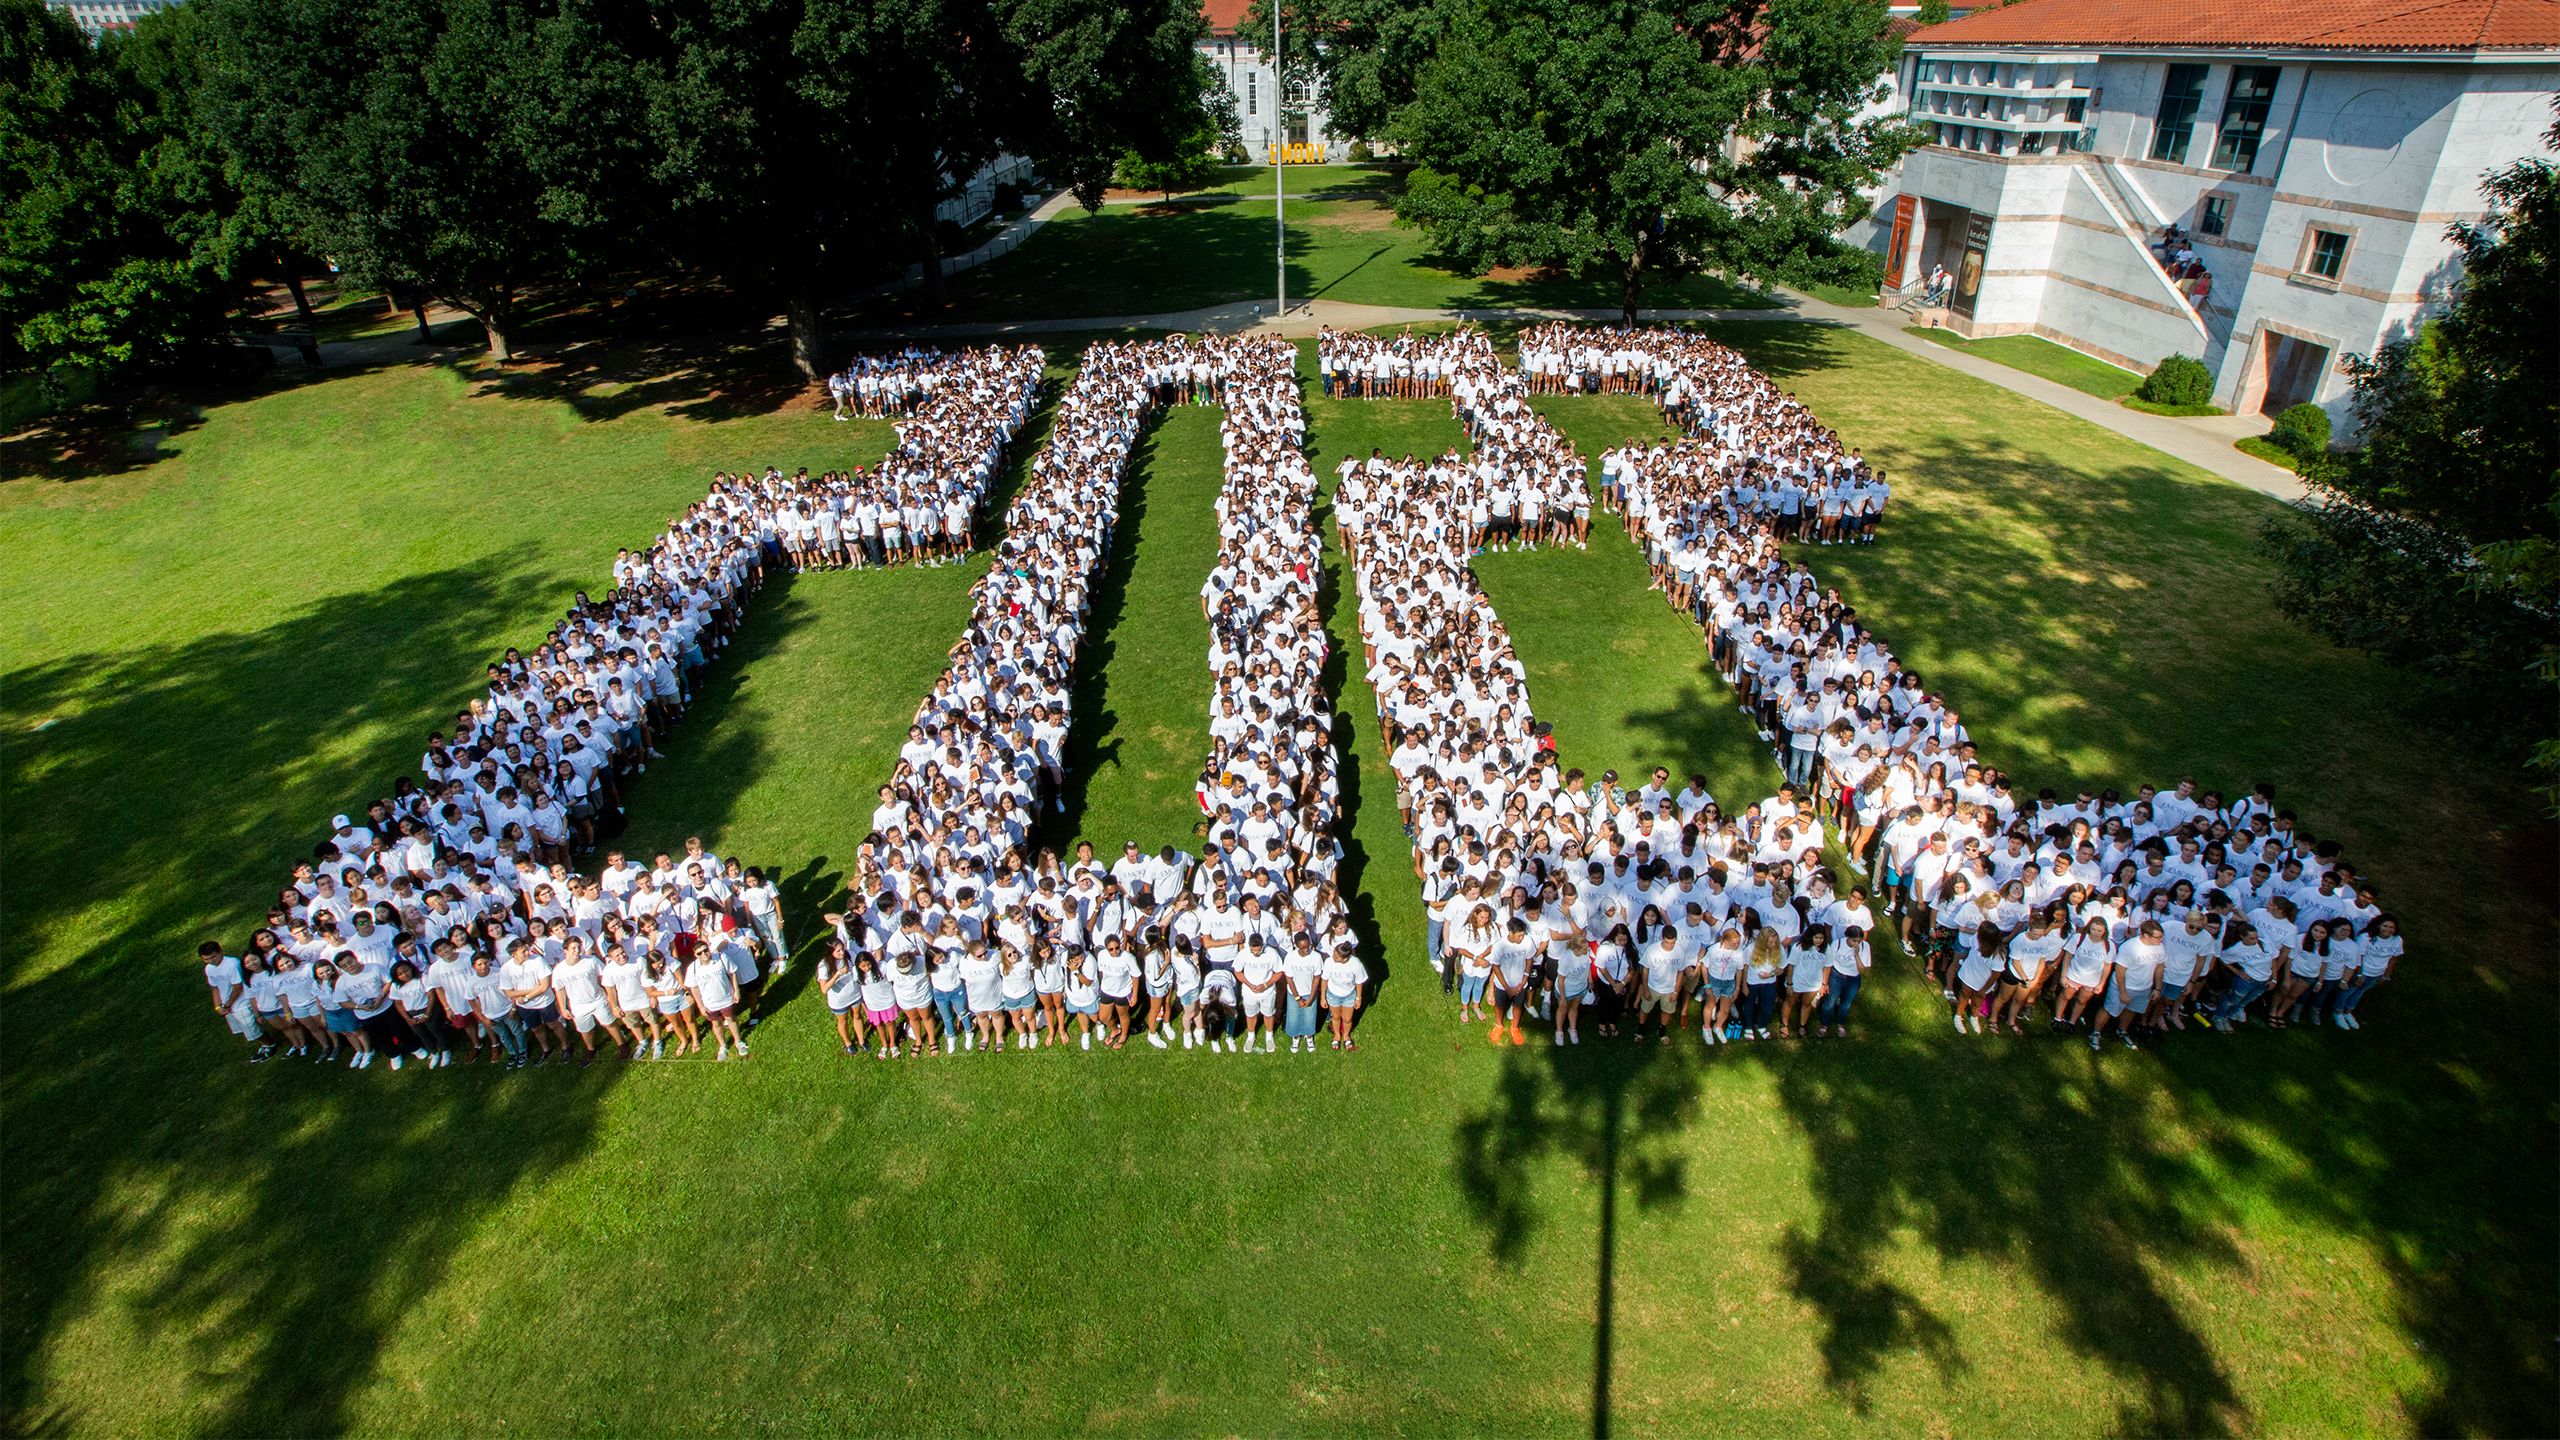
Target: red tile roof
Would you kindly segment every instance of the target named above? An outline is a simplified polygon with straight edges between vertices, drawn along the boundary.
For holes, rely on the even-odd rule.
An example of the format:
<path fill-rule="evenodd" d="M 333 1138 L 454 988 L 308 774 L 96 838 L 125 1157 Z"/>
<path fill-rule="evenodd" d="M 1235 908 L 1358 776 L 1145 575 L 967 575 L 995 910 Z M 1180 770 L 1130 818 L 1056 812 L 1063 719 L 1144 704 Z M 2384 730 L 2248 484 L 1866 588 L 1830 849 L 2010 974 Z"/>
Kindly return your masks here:
<path fill-rule="evenodd" d="M 1203 0 L 1202 11 L 1212 33 L 1224 34 L 1233 33 L 1243 21 L 1250 7 L 1251 0 Z"/>
<path fill-rule="evenodd" d="M 2560 50 L 2560 0 L 2164 0 L 2019 0 L 1918 31 L 1909 43 L 1923 48 L 1944 45 L 2230 49 L 2313 49 L 2446 52 Z"/>

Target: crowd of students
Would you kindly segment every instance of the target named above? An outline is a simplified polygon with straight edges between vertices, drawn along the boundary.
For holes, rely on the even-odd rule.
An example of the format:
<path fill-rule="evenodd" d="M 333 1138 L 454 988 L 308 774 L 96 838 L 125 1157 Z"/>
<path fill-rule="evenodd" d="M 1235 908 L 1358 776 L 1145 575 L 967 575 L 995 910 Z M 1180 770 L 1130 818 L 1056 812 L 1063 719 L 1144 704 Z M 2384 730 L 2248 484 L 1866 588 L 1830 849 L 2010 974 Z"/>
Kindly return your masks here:
<path fill-rule="evenodd" d="M 1430 916 L 1429 950 L 1467 1020 L 1491 1018 L 1495 1040 L 1520 1043 L 1524 1012 L 1551 1022 L 1557 1043 L 1576 1043 L 1586 1009 L 1605 1035 L 1655 1016 L 1657 1034 L 1697 1016 L 1705 1040 L 1845 1035 L 1879 922 L 1869 889 L 1953 1007 L 1956 1029 L 2011 1028 L 2052 988 L 2053 1025 L 2122 1036 L 2242 1022 L 2261 995 L 2274 1026 L 2308 1013 L 2355 1029 L 2355 1007 L 2401 952 L 2397 927 L 2334 849 L 2302 838 L 2264 790 L 2232 806 L 2182 780 L 2174 794 L 2085 795 L 2072 807 L 2047 794 L 2022 814 L 2005 776 L 1981 763 L 1958 715 L 1885 649 L 1839 596 L 1783 555 L 1783 543 L 1870 543 L 1891 492 L 1885 477 L 1730 349 L 1683 332 L 1544 325 L 1523 334 L 1518 373 L 1500 371 L 1481 332 L 1429 337 L 1325 336 L 1329 389 L 1355 396 L 1449 393 L 1477 446 L 1427 463 L 1345 460 L 1335 508 L 1359 588 L 1364 645 Z M 1529 394 L 1650 394 L 1687 439 L 1608 452 L 1600 487 L 1651 566 L 1653 587 L 1703 627 L 1714 659 L 1788 777 L 1779 797 L 1728 821 L 1698 779 L 1674 796 L 1667 771 L 1637 794 L 1556 771 L 1506 634 L 1466 567 L 1471 554 L 1508 538 L 1492 518 L 1534 494 L 1550 508 L 1558 468 L 1580 489 L 1580 461 L 1526 401 Z M 1822 864 L 1823 821 L 1851 857 L 1847 887 Z"/>
<path fill-rule="evenodd" d="M 1312 1053 L 1321 1016 L 1337 1051 L 1357 1048 L 1352 1029 L 1369 980 L 1334 882 L 1340 851 L 1331 833 L 1338 803 L 1330 714 L 1321 690 L 1326 641 L 1315 610 L 1318 554 L 1292 349 L 1272 341 L 1181 338 L 1095 345 L 1056 412 L 1050 440 L 1015 505 L 949 667 L 920 708 L 857 856 L 851 904 L 825 918 L 835 932 L 820 975 L 846 1051 L 894 1058 L 1076 1043 L 1273 1052 L 1284 1029 L 1292 1052 Z M 1090 579 L 1113 547 L 1118 495 L 1134 442 L 1156 408 L 1185 401 L 1224 407 L 1219 559 L 1201 593 L 1210 631 L 1212 746 L 1197 789 L 1206 830 L 1202 854 L 1128 846 L 1108 863 L 1081 844 L 1071 858 L 1027 848 L 1043 787 L 1057 795 L 1075 662 L 1088 618 Z"/>
<path fill-rule="evenodd" d="M 360 813 L 339 814 L 243 943 L 204 942 L 198 955 L 215 1010 L 260 1060 L 277 1054 L 437 1067 L 483 1057 L 517 1067 L 553 1059 L 693 1053 L 709 1039 L 718 1058 L 744 1054 L 760 983 L 786 963 L 778 895 L 769 877 L 700 850 L 635 866 L 613 851 L 593 876 L 571 867 L 620 826 L 623 783 L 658 757 L 657 740 L 687 712 L 702 672 L 730 641 L 751 598 L 775 566 L 832 563 L 796 538 L 799 518 L 844 503 L 861 485 L 767 474 L 724 475 L 652 545 L 615 556 L 612 589 L 599 599 L 583 593 L 538 647 L 509 650 L 487 669 L 488 691 L 426 740 L 418 779 L 403 778 Z M 1040 352 L 1026 348 L 907 360 L 939 367 L 930 398 L 902 426 L 898 447 L 869 479 L 895 486 L 937 484 L 975 504 L 1030 403 L 1040 375 Z"/>
<path fill-rule="evenodd" d="M 1360 636 L 1428 914 L 1428 956 L 1462 1015 L 1516 1045 L 1533 1015 L 1562 1043 L 1699 1026 L 1705 1041 L 1846 1035 L 1882 923 L 1920 960 L 1963 1033 L 2020 1029 L 2038 1003 L 2097 1046 L 2207 1024 L 2361 1023 L 2358 1007 L 2403 952 L 2397 924 L 2334 846 L 2306 838 L 2265 787 L 2235 801 L 2193 785 L 2024 799 L 1978 753 L 1959 716 L 1782 546 L 1870 541 L 1891 488 L 1856 452 L 1727 348 L 1681 332 L 1539 327 L 1506 370 L 1481 331 L 1390 339 L 1328 332 L 1319 343 L 1329 389 L 1448 397 L 1474 444 L 1471 454 L 1344 460 L 1332 507 L 1357 594 Z M 889 1057 L 1079 1044 L 1312 1052 L 1320 1022 L 1346 1051 L 1369 981 L 1337 888 L 1339 790 L 1317 592 L 1321 554 L 1292 349 L 1278 341 L 1182 338 L 1091 347 L 972 594 L 972 613 L 881 791 L 818 976 L 845 1050 Z M 775 883 L 704 850 L 571 868 L 618 825 L 623 780 L 645 769 L 771 567 L 894 560 L 861 520 L 868 485 L 926 488 L 971 517 L 1039 382 L 1036 349 L 904 357 L 942 368 L 879 470 L 846 477 L 724 476 L 652 546 L 616 556 L 610 593 L 578 601 L 540 646 L 489 666 L 489 691 L 428 740 L 418 779 L 334 823 L 244 945 L 200 947 L 214 1007 L 255 1056 L 526 1063 L 599 1055 L 746 1054 L 760 985 L 788 956 Z M 1484 547 L 1584 542 L 1591 503 L 1578 454 L 1529 404 L 1532 393 L 1649 393 L 1687 438 L 1607 452 L 1600 487 L 1786 771 L 1777 795 L 1735 813 L 1660 769 L 1641 788 L 1562 769 L 1531 709 L 1523 666 L 1468 563 Z M 1028 849 L 1044 791 L 1058 805 L 1074 668 L 1133 445 L 1155 410 L 1183 402 L 1224 407 L 1218 560 L 1205 586 L 1212 746 L 1199 777 L 1203 853 Z"/>
<path fill-rule="evenodd" d="M 958 563 L 969 552 L 973 527 L 1008 442 L 1027 420 L 1037 396 L 1045 356 L 1036 346 L 973 348 L 953 354 L 911 352 L 878 373 L 875 397 L 886 406 L 916 399 L 914 415 L 898 427 L 898 443 L 877 467 L 809 477 L 805 470 L 787 481 L 770 475 L 758 500 L 771 505 L 774 537 L 794 569 L 869 568 L 912 561 L 935 565 Z"/>
<path fill-rule="evenodd" d="M 2087 1028 L 2093 1047 L 2111 1030 L 2126 1044 L 2203 1019 L 2229 1031 L 2264 997 L 2266 1022 L 2279 1027 L 2306 1017 L 2354 1030 L 2362 997 L 2392 973 L 2402 948 L 2397 925 L 2333 843 L 2311 841 L 2265 787 L 2235 799 L 2182 780 L 2171 790 L 2084 792 L 2067 804 L 2048 789 L 2027 803 L 1979 755 L 1957 712 L 1893 655 L 1840 596 L 1783 553 L 1782 541 L 1868 541 L 1890 488 L 1828 429 L 1725 346 L 1674 331 L 1591 332 L 1553 326 L 1524 337 L 1523 355 L 1547 358 L 1615 348 L 1689 439 L 1614 451 L 1602 458 L 1603 486 L 1654 570 L 1654 587 L 1705 629 L 1712 657 L 1790 778 L 1839 829 L 1860 878 L 1871 880 L 1964 1030 L 2020 1026 L 2026 1007 L 2049 997 L 2055 1026 Z"/>
<path fill-rule="evenodd" d="M 856 355 L 843 370 L 827 375 L 824 383 L 834 407 L 833 418 L 843 422 L 857 417 L 884 418 L 913 414 L 960 373 L 957 363 L 971 352 L 955 357 L 934 347 L 910 346 L 896 353 Z"/>
<path fill-rule="evenodd" d="M 1648 1018 L 1658 1038 L 1696 1011 L 1717 1040 L 1775 1000 L 1747 964 L 1691 986 L 1695 946 L 1734 938 L 1719 956 L 1750 958 L 1742 939 L 1767 929 L 1795 935 L 1816 915 L 1839 936 L 1838 961 L 1851 975 L 1835 1002 L 1842 1026 L 1870 960 L 1863 928 L 1843 923 L 1821 854 L 1822 830 L 1793 788 L 1731 816 L 1697 783 L 1675 797 L 1661 781 L 1635 791 L 1563 771 L 1530 709 L 1524 670 L 1496 611 L 1475 583 L 1468 561 L 1477 550 L 1547 533 L 1524 502 L 1560 478 L 1588 501 L 1579 459 L 1529 403 L 1521 376 L 1493 364 L 1489 340 L 1473 330 L 1400 342 L 1417 364 L 1451 378 L 1450 394 L 1476 449 L 1427 461 L 1345 460 L 1333 507 L 1356 587 L 1365 666 L 1378 700 L 1400 807 L 1428 908 L 1427 956 L 1467 1019 L 1488 1019 L 1496 1043 L 1521 1044 L 1533 1016 L 1562 1044 L 1580 1044 L 1586 1009 L 1597 1034 L 1640 1037 Z"/>

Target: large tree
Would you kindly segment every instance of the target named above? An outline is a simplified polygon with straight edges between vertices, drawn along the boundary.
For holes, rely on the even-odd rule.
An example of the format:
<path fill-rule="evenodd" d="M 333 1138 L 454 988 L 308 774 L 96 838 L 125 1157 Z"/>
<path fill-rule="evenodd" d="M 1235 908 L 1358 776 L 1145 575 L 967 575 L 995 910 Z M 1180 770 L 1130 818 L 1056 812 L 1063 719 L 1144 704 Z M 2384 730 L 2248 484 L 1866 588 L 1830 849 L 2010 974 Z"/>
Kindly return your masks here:
<path fill-rule="evenodd" d="M 2554 680 L 2560 680 L 2560 395 L 2560 329 L 2554 326 L 2552 296 L 2560 285 L 2560 166 L 2534 156 L 2497 173 L 2483 186 L 2491 207 L 2485 222 L 2452 227 L 2464 267 L 2450 307 L 2409 335 L 2348 363 L 2359 444 L 2313 469 L 2306 498 L 2265 528 L 2265 548 L 2280 568 L 2275 595 L 2287 613 L 2346 644 L 2371 651 L 2428 679 L 2445 712 L 2490 735 L 2537 740 L 2546 793 L 2560 801 L 2560 741 L 2553 740 Z M 2546 138 L 2560 151 L 2560 123 Z"/>
<path fill-rule="evenodd" d="M 207 32 L 220 60 L 207 108 L 253 189 L 356 283 L 417 290 L 463 309 L 482 323 L 495 359 L 511 359 L 518 315 L 532 287 L 591 274 L 626 253 L 646 215 L 646 160 L 637 74 L 612 20 L 625 12 L 588 0 L 205 0 Z"/>
<path fill-rule="evenodd" d="M 1191 133 L 1181 138 L 1171 156 L 1152 160 L 1133 149 L 1124 154 L 1114 175 L 1119 183 L 1132 189 L 1159 191 L 1169 200 L 1175 193 L 1199 189 L 1215 179 L 1228 153 L 1241 147 L 1241 127 L 1233 93 L 1226 86 L 1216 65 L 1207 56 L 1193 53 L 1195 78 L 1204 102 Z"/>
<path fill-rule="evenodd" d="M 938 298 L 941 274 L 935 210 L 1001 153 L 1023 154 L 1095 205 L 1116 161 L 1132 149 L 1148 159 L 1168 157 L 1198 131 L 1202 104 L 1190 52 L 1202 22 L 1189 0 L 673 0 L 660 11 L 665 48 L 649 118 L 659 180 L 672 199 L 689 255 L 754 297 L 782 305 L 797 365 L 812 376 L 825 365 L 820 305 L 885 251 L 920 261 L 929 298 Z"/>
<path fill-rule="evenodd" d="M 248 236 L 219 158 L 203 144 L 191 110 L 197 62 L 189 16 L 179 12 L 146 17 L 138 31 L 93 48 L 66 15 L 34 0 L 0 0 L 0 353 L 10 367 L 33 369 L 57 384 L 75 370 L 103 379 L 167 360 L 188 344 L 219 333 L 244 297 Z"/>
<path fill-rule="evenodd" d="M 1553 266 L 1617 279 L 1623 312 L 1632 320 L 1645 283 L 1713 268 L 1742 273 L 1801 272 L 1835 254 L 1837 230 L 1867 213 L 1864 191 L 1918 136 L 1901 121 L 1866 114 L 1898 52 L 1883 6 L 1860 0 L 1435 0 L 1402 17 L 1367 0 L 1306 0 L 1303 24 L 1328 42 L 1313 53 L 1338 119 L 1391 140 L 1422 166 L 1399 206 L 1400 216 L 1428 228 L 1438 252 L 1478 270 L 1497 264 Z M 1361 53 L 1373 37 L 1384 53 Z"/>

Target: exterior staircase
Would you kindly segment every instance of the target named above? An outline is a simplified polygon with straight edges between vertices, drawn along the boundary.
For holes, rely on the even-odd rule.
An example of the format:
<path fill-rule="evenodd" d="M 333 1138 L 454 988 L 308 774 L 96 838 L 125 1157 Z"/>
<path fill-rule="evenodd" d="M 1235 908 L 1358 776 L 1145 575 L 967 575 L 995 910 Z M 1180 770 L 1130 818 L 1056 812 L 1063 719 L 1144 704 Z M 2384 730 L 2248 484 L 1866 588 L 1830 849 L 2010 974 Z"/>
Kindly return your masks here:
<path fill-rule="evenodd" d="M 2175 302 L 2191 320 L 2208 359 L 2227 342 L 2231 316 L 2228 311 L 2217 311 L 2209 302 L 2201 307 L 2177 286 L 2151 248 L 2151 242 L 2167 219 L 2159 215 L 2137 188 L 2126 181 L 2104 157 L 2085 153 L 2077 157 L 2077 167 L 2104 211 L 2167 296 Z"/>

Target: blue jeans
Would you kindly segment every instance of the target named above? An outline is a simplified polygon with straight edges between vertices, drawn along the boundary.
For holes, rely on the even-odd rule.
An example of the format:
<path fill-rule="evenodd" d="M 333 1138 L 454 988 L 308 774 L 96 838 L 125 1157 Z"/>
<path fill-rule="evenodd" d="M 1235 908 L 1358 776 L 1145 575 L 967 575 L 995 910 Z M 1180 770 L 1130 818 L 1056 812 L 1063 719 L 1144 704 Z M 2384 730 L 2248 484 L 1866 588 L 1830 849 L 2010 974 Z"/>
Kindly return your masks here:
<path fill-rule="evenodd" d="M 1747 1029 L 1765 1028 L 1776 1012 L 1778 1001 L 1778 986 L 1775 981 L 1747 984 L 1742 1004 L 1742 1026 Z"/>
<path fill-rule="evenodd" d="M 484 1018 L 483 1023 L 511 1059 L 523 1059 L 526 1049 L 525 1031 L 522 1021 L 511 1011 L 506 1015 L 492 1019 Z"/>
<path fill-rule="evenodd" d="M 1318 1012 L 1316 1003 L 1300 1001 L 1294 994 L 1286 999 L 1285 1030 L 1291 1038 L 1310 1038 L 1316 1033 Z"/>
<path fill-rule="evenodd" d="M 1846 1025 L 1851 1008 L 1863 984 L 1864 974 L 1844 976 L 1836 972 L 1829 977 L 1830 991 L 1819 1004 L 1816 1011 L 1817 1022 L 1826 1025 Z"/>
<path fill-rule="evenodd" d="M 932 992 L 933 1005 L 944 1028 L 946 1043 L 956 1043 L 967 1030 L 969 1013 L 965 1001 L 965 991 L 958 989 L 947 991 L 937 989 Z"/>
<path fill-rule="evenodd" d="M 2382 977 L 2358 974 L 2348 977 L 2344 982 L 2334 1009 L 2336 1014 L 2353 1014 L 2362 999 L 2379 983 Z"/>
<path fill-rule="evenodd" d="M 1463 976 L 1459 982 L 1460 998 L 1463 1004 L 1474 1005 L 1483 1001 L 1490 976 Z"/>
<path fill-rule="evenodd" d="M 2272 987 L 2272 980 L 2264 981 L 2250 979 L 2244 975 L 2236 979 L 2220 1005 L 2214 1010 L 2212 1018 L 2218 1022 L 2239 1019 L 2247 1007 Z"/>

